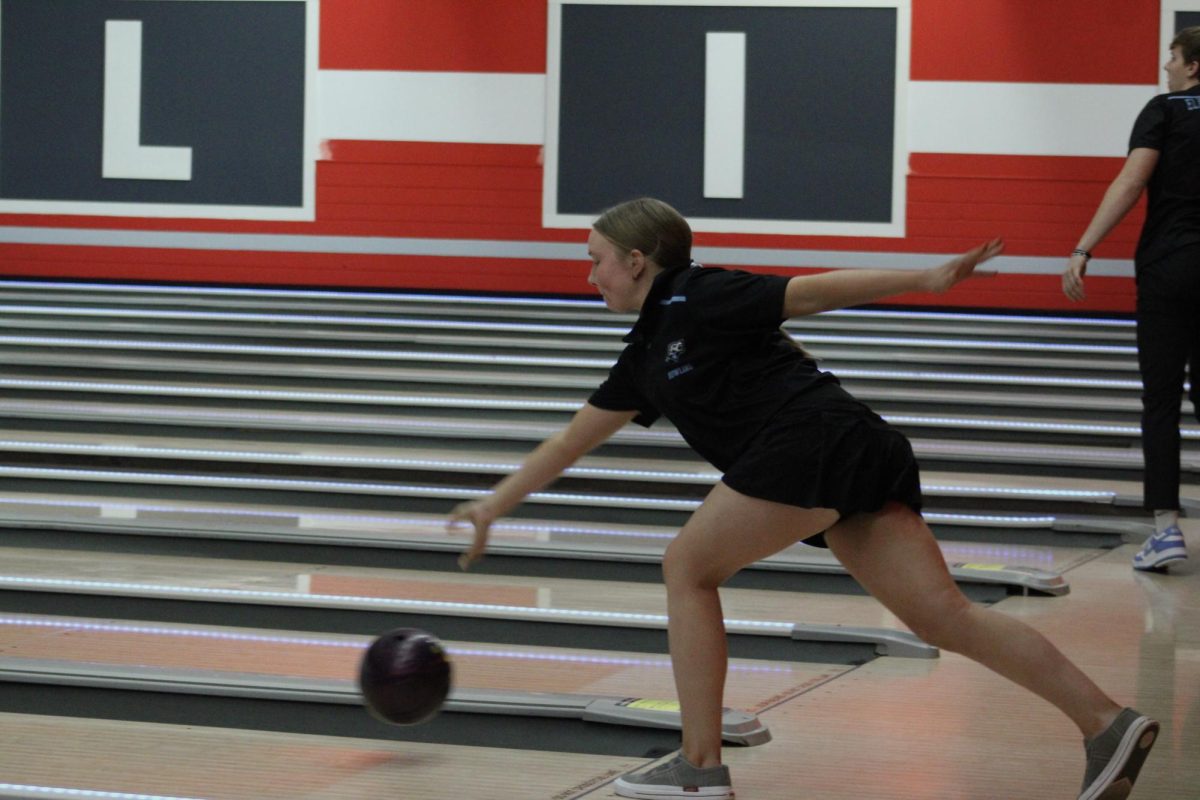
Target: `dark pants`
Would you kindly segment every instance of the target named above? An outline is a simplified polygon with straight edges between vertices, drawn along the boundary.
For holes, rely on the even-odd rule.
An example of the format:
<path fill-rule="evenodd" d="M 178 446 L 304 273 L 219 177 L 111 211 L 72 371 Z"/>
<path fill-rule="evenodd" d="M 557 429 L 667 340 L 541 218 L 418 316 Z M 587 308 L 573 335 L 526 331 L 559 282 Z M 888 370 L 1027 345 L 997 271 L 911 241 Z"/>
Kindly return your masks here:
<path fill-rule="evenodd" d="M 1145 462 L 1144 485 L 1144 507 L 1151 510 L 1179 509 L 1181 403 L 1185 373 L 1190 362 L 1190 397 L 1200 418 L 1200 245 L 1184 248 L 1137 271 L 1137 338 L 1139 366 L 1143 384 L 1142 438 Z"/>

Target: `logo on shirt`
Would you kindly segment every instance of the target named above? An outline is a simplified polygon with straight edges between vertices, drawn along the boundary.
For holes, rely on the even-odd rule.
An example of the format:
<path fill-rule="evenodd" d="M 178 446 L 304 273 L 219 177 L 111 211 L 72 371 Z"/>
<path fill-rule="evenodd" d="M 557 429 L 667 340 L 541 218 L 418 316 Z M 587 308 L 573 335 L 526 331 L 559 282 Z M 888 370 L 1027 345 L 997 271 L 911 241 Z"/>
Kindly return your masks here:
<path fill-rule="evenodd" d="M 685 352 L 685 341 L 681 339 L 672 342 L 668 344 L 666 352 L 666 362 L 674 364 L 679 362 Z"/>
<path fill-rule="evenodd" d="M 1194 96 L 1175 96 L 1168 99 L 1184 101 L 1186 110 L 1200 110 L 1200 97 Z"/>

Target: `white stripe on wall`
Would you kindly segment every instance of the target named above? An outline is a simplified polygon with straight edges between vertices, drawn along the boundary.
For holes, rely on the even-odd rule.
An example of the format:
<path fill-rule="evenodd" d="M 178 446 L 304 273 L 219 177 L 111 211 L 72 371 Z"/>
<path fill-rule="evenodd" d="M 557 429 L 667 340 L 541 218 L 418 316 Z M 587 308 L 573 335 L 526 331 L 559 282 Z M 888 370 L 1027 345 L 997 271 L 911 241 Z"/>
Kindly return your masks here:
<path fill-rule="evenodd" d="M 1137 114 L 1158 91 L 1154 85 L 1103 85 L 913 81 L 908 92 L 910 152 L 1061 156 L 1125 156 L 1128 138 Z"/>
<path fill-rule="evenodd" d="M 318 139 L 453 142 L 501 144 L 540 144 L 544 143 L 545 95 L 545 74 L 522 74 L 354 71 L 321 70 L 318 79 Z"/>
<path fill-rule="evenodd" d="M 1089 156 L 1124 156 L 1129 132 L 1139 111 L 1158 90 L 1154 85 L 1111 85 L 911 81 L 908 96 L 908 139 L 910 152 L 1006 155 Z M 545 74 L 345 71 L 321 70 L 318 85 L 318 138 L 543 145 L 545 139 Z"/>

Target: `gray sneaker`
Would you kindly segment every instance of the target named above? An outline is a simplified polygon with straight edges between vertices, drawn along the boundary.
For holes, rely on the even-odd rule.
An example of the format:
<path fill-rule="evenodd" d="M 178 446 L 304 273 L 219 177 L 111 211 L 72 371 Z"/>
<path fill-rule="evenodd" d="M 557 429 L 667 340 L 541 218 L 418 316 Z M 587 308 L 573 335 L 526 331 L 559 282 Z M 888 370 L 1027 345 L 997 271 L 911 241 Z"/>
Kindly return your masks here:
<path fill-rule="evenodd" d="M 1078 800 L 1123 800 L 1129 796 L 1141 768 L 1158 735 L 1160 724 L 1130 708 L 1125 708 L 1107 729 L 1085 743 L 1087 760 L 1082 790 Z"/>
<path fill-rule="evenodd" d="M 665 763 L 639 771 L 627 773 L 615 781 L 614 787 L 618 796 L 648 800 L 663 798 L 734 798 L 728 767 L 723 765 L 706 768 L 696 768 L 680 754 Z"/>

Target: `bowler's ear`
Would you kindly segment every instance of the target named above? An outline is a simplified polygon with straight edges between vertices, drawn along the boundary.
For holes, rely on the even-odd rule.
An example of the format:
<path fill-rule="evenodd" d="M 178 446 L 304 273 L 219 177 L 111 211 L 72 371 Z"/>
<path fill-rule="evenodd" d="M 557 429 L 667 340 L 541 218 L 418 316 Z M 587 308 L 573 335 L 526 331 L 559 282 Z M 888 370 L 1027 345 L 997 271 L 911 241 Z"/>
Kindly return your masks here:
<path fill-rule="evenodd" d="M 632 275 L 636 280 L 646 270 L 646 259 L 643 253 L 637 249 L 632 249 L 629 255 Z"/>

